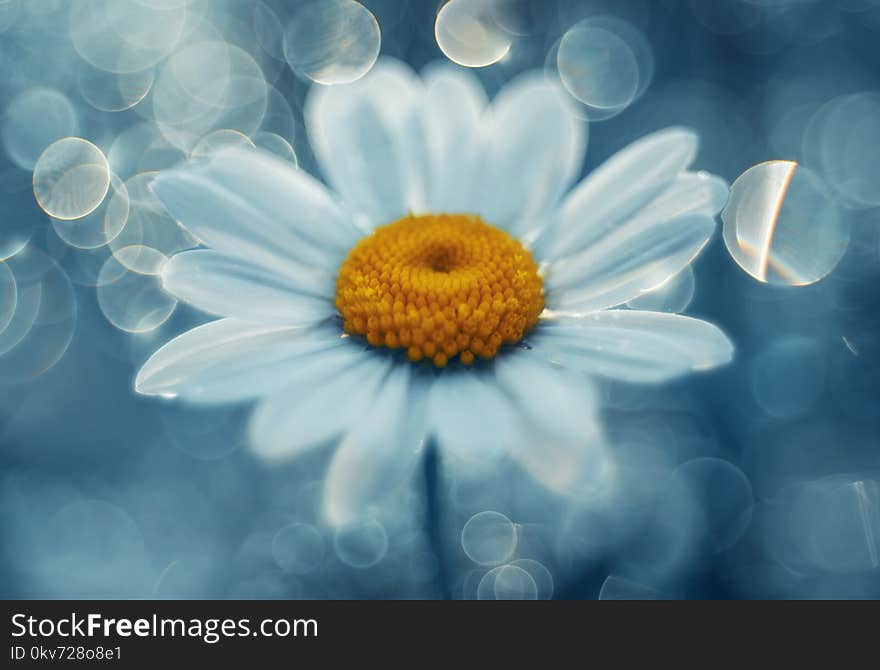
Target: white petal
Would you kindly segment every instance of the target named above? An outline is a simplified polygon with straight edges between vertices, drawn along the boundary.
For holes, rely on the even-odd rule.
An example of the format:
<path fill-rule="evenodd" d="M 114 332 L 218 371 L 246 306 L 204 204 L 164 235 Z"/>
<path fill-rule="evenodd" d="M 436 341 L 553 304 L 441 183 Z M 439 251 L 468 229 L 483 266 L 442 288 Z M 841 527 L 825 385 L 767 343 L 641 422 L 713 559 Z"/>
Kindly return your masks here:
<path fill-rule="evenodd" d="M 428 188 L 428 206 L 431 211 L 448 212 L 475 212 L 479 192 L 477 178 L 482 148 L 479 124 L 487 104 L 486 94 L 475 75 L 469 70 L 446 64 L 430 64 L 421 74 L 425 89 L 423 115 L 430 161 Z"/>
<path fill-rule="evenodd" d="M 533 352 L 521 351 L 497 358 L 495 369 L 498 383 L 514 400 L 523 419 L 524 430 L 523 439 L 509 443 L 511 455 L 536 479 L 550 489 L 561 493 L 574 494 L 593 492 L 606 474 L 609 462 L 596 413 L 597 402 L 592 385 L 583 374 L 553 367 Z"/>
<path fill-rule="evenodd" d="M 254 149 L 232 148 L 217 153 L 207 160 L 190 163 L 180 168 L 162 172 L 150 185 L 168 212 L 207 246 L 283 272 L 291 261 L 322 267 L 336 266 L 361 234 L 351 221 L 322 185 L 304 172 L 269 154 Z"/>
<path fill-rule="evenodd" d="M 722 210 L 727 201 L 729 192 L 729 185 L 723 178 L 704 172 L 683 172 L 677 176 L 671 186 L 664 191 L 637 214 L 638 218 L 647 218 L 666 219 L 691 213 L 696 213 L 714 217 Z"/>
<path fill-rule="evenodd" d="M 724 206 L 728 195 L 728 184 L 722 179 L 706 173 L 685 172 L 679 175 L 670 187 L 633 217 L 579 253 L 550 264 L 546 271 L 549 303 L 555 308 L 584 312 L 610 308 L 640 297 L 667 283 L 681 274 L 704 247 L 715 228 L 714 217 Z"/>
<path fill-rule="evenodd" d="M 506 228 L 515 234 L 523 234 L 532 226 L 535 216 L 554 206 L 580 172 L 586 143 L 586 126 L 570 112 L 556 86 L 546 80 L 542 73 L 527 73 L 517 78 L 503 89 L 494 100 L 484 124 L 486 154 L 480 168 L 481 199 L 478 211 L 489 222 Z"/>
<path fill-rule="evenodd" d="M 208 313 L 251 321 L 295 325 L 303 325 L 327 319 L 336 314 L 333 304 L 334 278 L 320 268 L 305 269 L 300 265 L 291 263 L 286 275 L 261 268 L 239 258 L 211 250 L 196 250 L 177 254 L 164 265 L 162 275 L 164 289 L 174 296 Z"/>
<path fill-rule="evenodd" d="M 483 369 L 468 370 L 452 370 L 437 377 L 432 386 L 428 400 L 428 423 L 441 448 L 466 461 L 484 461 L 500 455 L 515 439 L 520 439 L 520 419 L 511 400 L 502 393 L 491 372 Z"/>
<path fill-rule="evenodd" d="M 706 370 L 729 362 L 733 355 L 733 344 L 719 328 L 707 322 L 675 314 L 626 310 L 608 310 L 584 316 L 552 315 L 543 319 L 529 339 L 529 343 L 537 353 L 566 367 L 631 382 L 657 383 L 677 377 L 691 371 Z"/>
<path fill-rule="evenodd" d="M 427 152 L 421 116 L 421 84 L 409 67 L 392 59 L 384 58 L 363 78 L 351 84 L 326 87 L 313 87 L 306 102 L 305 119 L 311 143 L 323 174 L 327 181 L 353 208 L 369 217 L 373 225 L 390 222 L 412 211 L 424 210 Z"/>
<path fill-rule="evenodd" d="M 557 222 L 534 247 L 544 258 L 557 258 L 578 252 L 637 212 L 669 187 L 681 171 L 685 170 L 695 158 L 698 148 L 698 136 L 690 129 L 673 127 L 643 137 L 617 153 L 587 176 L 563 201 Z"/>
<path fill-rule="evenodd" d="M 395 365 L 368 410 L 357 424 L 352 426 L 331 460 L 325 482 L 323 509 L 325 518 L 336 527 L 350 524 L 369 514 L 369 510 L 397 489 L 411 473 L 424 440 L 424 391 L 414 381 L 409 365 Z"/>
<path fill-rule="evenodd" d="M 342 434 L 358 421 L 370 405 L 388 371 L 390 360 L 367 351 L 360 351 L 355 359 L 348 348 L 333 350 L 330 355 L 310 361 L 303 361 L 300 367 L 287 375 L 287 384 L 284 390 L 262 401 L 257 407 L 251 419 L 250 432 L 253 450 L 266 461 L 293 458 Z"/>
<path fill-rule="evenodd" d="M 234 319 L 222 319 L 194 328 L 171 340 L 153 354 L 141 368 L 135 381 L 135 388 L 139 393 L 184 398 L 192 401 L 221 403 L 248 399 L 283 388 L 287 383 L 287 374 L 302 363 L 297 358 L 304 356 L 317 357 L 334 347 L 352 346 L 340 336 L 335 326 L 300 328 L 284 326 L 248 323 Z"/>
<path fill-rule="evenodd" d="M 697 256 L 707 243 L 715 229 L 715 219 L 703 213 L 691 213 L 664 219 L 655 219 L 651 212 L 646 211 L 608 234 L 578 254 L 550 263 L 545 272 L 545 284 L 548 305 L 557 310 L 595 311 L 619 305 L 659 286 L 686 267 Z"/>
<path fill-rule="evenodd" d="M 511 351 L 495 361 L 495 376 L 504 391 L 513 398 L 527 422 L 541 432 L 568 437 L 574 434 L 587 440 L 597 432 L 596 416 L 597 401 L 592 383 L 586 376 L 552 366 L 544 360 L 528 351 Z"/>

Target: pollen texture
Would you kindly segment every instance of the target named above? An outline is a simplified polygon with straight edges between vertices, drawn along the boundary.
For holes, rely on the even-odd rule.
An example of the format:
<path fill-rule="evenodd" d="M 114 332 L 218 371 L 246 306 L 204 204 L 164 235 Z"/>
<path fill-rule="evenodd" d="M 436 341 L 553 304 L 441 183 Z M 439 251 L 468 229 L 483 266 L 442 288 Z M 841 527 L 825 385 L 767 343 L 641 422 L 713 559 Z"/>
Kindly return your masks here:
<path fill-rule="evenodd" d="M 536 264 L 527 250 L 507 233 L 484 222 L 479 216 L 439 214 L 410 216 L 378 228 L 352 248 L 340 269 L 337 280 L 336 306 L 343 318 L 346 332 L 365 337 L 373 347 L 404 348 L 412 362 L 428 358 L 438 367 L 443 367 L 457 356 L 467 366 L 477 357 L 488 359 L 494 357 L 502 345 L 516 343 L 536 323 L 544 305 L 542 281 Z"/>

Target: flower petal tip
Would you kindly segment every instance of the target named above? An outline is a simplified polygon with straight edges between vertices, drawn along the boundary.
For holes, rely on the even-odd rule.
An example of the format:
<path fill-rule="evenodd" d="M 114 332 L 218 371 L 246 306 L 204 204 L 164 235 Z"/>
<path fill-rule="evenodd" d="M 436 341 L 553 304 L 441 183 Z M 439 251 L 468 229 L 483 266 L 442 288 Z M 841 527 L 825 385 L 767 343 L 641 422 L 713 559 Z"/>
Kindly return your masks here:
<path fill-rule="evenodd" d="M 686 161 L 689 165 L 695 159 L 699 151 L 700 145 L 700 136 L 696 130 L 687 126 L 671 126 L 655 133 L 655 137 L 669 143 L 669 150 L 687 157 Z"/>
<path fill-rule="evenodd" d="M 692 369 L 695 371 L 708 371 L 729 364 L 733 360 L 735 353 L 735 347 L 732 341 L 724 331 L 715 324 L 704 321 L 707 329 L 707 336 L 712 338 L 713 347 L 704 360 L 696 362 Z"/>
<path fill-rule="evenodd" d="M 140 369 L 137 374 L 134 383 L 134 389 L 137 394 L 148 396 L 156 396 L 161 394 L 158 388 L 153 386 L 149 369 L 149 359 Z"/>

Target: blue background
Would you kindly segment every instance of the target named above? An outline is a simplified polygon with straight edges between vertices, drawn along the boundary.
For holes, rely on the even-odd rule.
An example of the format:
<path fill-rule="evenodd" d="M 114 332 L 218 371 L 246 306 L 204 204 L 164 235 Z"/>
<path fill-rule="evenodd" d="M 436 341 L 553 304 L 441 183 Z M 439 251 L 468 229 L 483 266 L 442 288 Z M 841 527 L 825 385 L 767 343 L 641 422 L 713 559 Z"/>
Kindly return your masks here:
<path fill-rule="evenodd" d="M 878 214 L 871 208 L 846 211 L 851 224 L 849 251 L 833 273 L 810 287 L 774 287 L 752 280 L 729 256 L 718 234 L 695 265 L 697 291 L 687 312 L 722 326 L 736 345 L 736 360 L 725 368 L 660 387 L 608 389 L 610 430 L 624 433 L 641 430 L 660 466 L 650 480 L 637 477 L 629 494 L 640 511 L 574 509 L 517 482 L 527 493 L 514 500 L 492 498 L 498 479 L 467 484 L 470 498 L 456 507 L 462 485 L 427 471 L 433 506 L 414 503 L 415 519 L 392 515 L 381 522 L 388 544 L 378 563 L 359 569 L 341 540 L 316 521 L 314 506 L 326 452 L 283 466 L 263 466 L 243 446 L 246 408 L 198 411 L 135 395 L 131 384 L 138 365 L 165 339 L 206 319 L 182 305 L 157 332 L 136 336 L 111 327 L 97 305 L 94 288 L 74 284 L 78 320 L 72 342 L 61 361 L 33 382 L 0 385 L 0 591 L 3 597 L 423 597 L 476 595 L 472 582 L 484 572 L 460 551 L 461 528 L 480 509 L 497 509 L 521 526 L 536 548 L 516 555 L 538 559 L 555 578 L 554 598 L 596 598 L 609 575 L 620 576 L 624 595 L 704 598 L 880 596 L 880 487 L 878 297 Z M 592 124 L 584 174 L 631 141 L 666 124 L 692 125 L 703 139 L 696 165 L 732 181 L 749 166 L 773 158 L 801 160 L 804 120 L 785 112 L 880 87 L 880 4 L 864 0 L 846 2 L 638 1 L 564 3 L 531 1 L 531 34 L 518 38 L 505 61 L 475 71 L 491 95 L 517 72 L 543 65 L 548 48 L 575 21 L 595 13 L 619 16 L 640 30 L 652 46 L 655 74 L 644 96 L 612 119 Z M 60 47 L 41 51 L 46 35 L 22 22 L 0 34 L 0 108 L 31 84 L 62 85 L 69 58 Z M 443 58 L 432 33 L 438 2 L 363 3 L 374 9 L 382 30 L 382 51 L 418 67 Z M 676 466 L 700 458 L 720 459 L 734 466 L 715 483 L 699 474 L 700 494 L 672 506 L 659 531 L 642 510 L 647 491 L 661 491 Z M 64 253 L 27 189 L 3 197 L 2 218 L 33 221 L 33 243 L 60 258 Z M 294 109 L 294 121 L 286 131 L 304 169 L 316 171 L 302 127 L 301 106 L 308 86 L 285 67 L 274 84 Z M 275 538 L 279 528 L 301 521 L 318 531 L 315 565 L 290 570 Z M 106 141 L 135 120 L 135 110 L 111 114 L 91 110 L 69 91 L 92 141 Z M 734 540 L 730 543 L 691 519 L 695 506 Z M 842 476 L 847 486 L 862 482 L 861 508 L 834 484 Z M 29 181 L 31 175 L 6 161 L 2 179 Z M 373 551 L 374 540 L 366 530 L 352 551 Z M 802 491 L 811 481 L 820 487 L 820 505 Z M 248 3 L 227 3 L 230 14 L 248 16 Z M 283 19 L 291 7 L 278 1 L 269 3 Z M 636 448 L 628 458 L 644 467 L 645 452 Z M 660 567 L 656 559 L 666 551 L 676 554 Z M 687 534 L 687 550 L 669 526 Z M 67 36 L 57 31 L 49 38 L 62 44 Z M 51 11 L 39 24 L 53 26 Z M 737 471 L 748 481 L 745 495 Z"/>

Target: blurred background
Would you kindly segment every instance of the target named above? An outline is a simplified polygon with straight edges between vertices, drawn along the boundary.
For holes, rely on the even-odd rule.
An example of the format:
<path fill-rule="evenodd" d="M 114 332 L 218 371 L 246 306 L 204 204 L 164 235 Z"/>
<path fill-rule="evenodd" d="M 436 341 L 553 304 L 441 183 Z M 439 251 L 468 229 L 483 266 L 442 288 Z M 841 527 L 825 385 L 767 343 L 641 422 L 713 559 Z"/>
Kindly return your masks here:
<path fill-rule="evenodd" d="M 381 0 L 0 0 L 0 595 L 7 598 L 879 598 L 880 587 L 880 350 L 877 283 L 880 278 L 880 0 Z M 233 144 L 254 144 L 318 175 L 303 125 L 303 102 L 311 86 L 343 85 L 368 73 L 379 54 L 403 60 L 417 70 L 437 61 L 471 68 L 491 95 L 521 71 L 538 68 L 560 83 L 573 111 L 590 127 L 585 173 L 633 140 L 667 125 L 690 125 L 702 135 L 696 167 L 721 175 L 734 185 L 717 236 L 693 267 L 632 306 L 692 314 L 721 325 L 737 346 L 733 365 L 663 386 L 603 385 L 603 415 L 618 467 L 613 491 L 572 500 L 555 497 L 505 461 L 477 472 L 447 467 L 428 482 L 430 508 L 422 479 L 364 525 L 333 530 L 320 523 L 317 500 L 329 450 L 281 466 L 261 464 L 246 446 L 247 406 L 203 410 L 134 395 L 134 372 L 163 341 L 209 319 L 163 293 L 156 273 L 166 257 L 198 242 L 165 213 L 147 188 L 155 172 Z"/>

